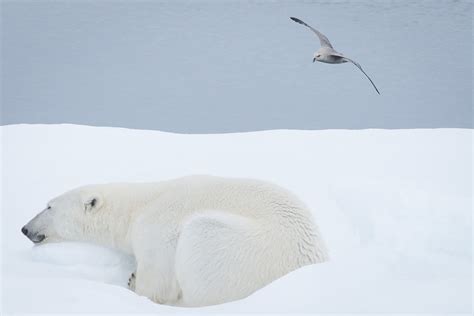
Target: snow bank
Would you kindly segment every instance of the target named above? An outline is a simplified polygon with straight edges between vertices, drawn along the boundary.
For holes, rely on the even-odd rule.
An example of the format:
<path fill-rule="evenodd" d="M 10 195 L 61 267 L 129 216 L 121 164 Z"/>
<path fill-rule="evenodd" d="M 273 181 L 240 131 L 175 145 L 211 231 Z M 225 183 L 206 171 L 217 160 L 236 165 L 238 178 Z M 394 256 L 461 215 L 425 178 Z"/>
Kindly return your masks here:
<path fill-rule="evenodd" d="M 182 135 L 148 131 L 66 125 L 15 125 L 2 127 L 2 310 L 6 313 L 60 312 L 163 313 L 307 312 L 330 313 L 417 313 L 470 313 L 472 296 L 472 213 L 472 130 L 452 129 L 425 130 L 299 131 L 273 131 L 219 135 Z M 311 208 L 331 251 L 331 262 L 300 269 L 276 281 L 245 299 L 227 304 L 197 309 L 184 309 L 158 305 L 126 289 L 127 278 L 134 266 L 134 259 L 109 249 L 78 243 L 51 244 L 35 247 L 19 232 L 22 225 L 43 208 L 49 199 L 71 188 L 90 183 L 130 181 L 158 181 L 188 174 L 207 174 L 265 179 L 287 187 L 299 195 Z"/>

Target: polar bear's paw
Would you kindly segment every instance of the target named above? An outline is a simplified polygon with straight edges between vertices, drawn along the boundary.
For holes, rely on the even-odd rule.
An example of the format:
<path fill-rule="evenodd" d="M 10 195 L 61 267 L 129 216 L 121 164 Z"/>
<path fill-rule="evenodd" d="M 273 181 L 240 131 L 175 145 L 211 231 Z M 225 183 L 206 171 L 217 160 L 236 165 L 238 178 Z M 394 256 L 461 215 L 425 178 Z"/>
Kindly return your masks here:
<path fill-rule="evenodd" d="M 130 290 L 134 291 L 135 289 L 136 277 L 136 273 L 132 273 L 128 280 L 128 286 Z"/>

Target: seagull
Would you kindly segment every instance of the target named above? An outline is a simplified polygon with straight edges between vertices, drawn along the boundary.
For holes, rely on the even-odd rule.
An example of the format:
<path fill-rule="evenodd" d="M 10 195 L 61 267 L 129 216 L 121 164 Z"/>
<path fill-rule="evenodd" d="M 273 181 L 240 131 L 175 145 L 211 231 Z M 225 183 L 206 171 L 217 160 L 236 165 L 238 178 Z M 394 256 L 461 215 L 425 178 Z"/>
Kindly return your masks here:
<path fill-rule="evenodd" d="M 360 65 L 360 64 L 353 60 L 346 57 L 342 54 L 336 51 L 331 44 L 326 36 L 306 23 L 299 19 L 294 17 L 290 17 L 290 19 L 297 23 L 301 24 L 307 27 L 315 33 L 318 37 L 320 42 L 321 48 L 314 53 L 313 62 L 317 61 L 332 64 L 336 64 L 350 62 L 360 69 L 369 80 L 379 95 L 381 95 L 374 83 L 371 79 L 365 72 Z"/>

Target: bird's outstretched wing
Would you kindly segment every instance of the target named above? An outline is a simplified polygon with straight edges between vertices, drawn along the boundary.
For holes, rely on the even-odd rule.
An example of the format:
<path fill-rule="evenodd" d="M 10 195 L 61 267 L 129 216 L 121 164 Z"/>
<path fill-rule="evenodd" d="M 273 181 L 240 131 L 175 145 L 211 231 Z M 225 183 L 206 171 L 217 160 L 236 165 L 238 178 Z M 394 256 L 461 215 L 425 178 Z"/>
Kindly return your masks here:
<path fill-rule="evenodd" d="M 322 47 L 328 47 L 333 48 L 333 47 L 326 36 L 320 32 L 299 19 L 294 17 L 290 17 L 290 19 L 309 28 L 310 29 L 317 35 L 320 41 L 320 43 Z"/>
<path fill-rule="evenodd" d="M 365 72 L 360 65 L 356 62 L 346 57 L 344 57 L 344 59 L 352 63 L 361 70 L 364 74 L 369 80 L 375 89 L 378 94 L 380 95 L 380 93 L 379 91 L 372 80 L 371 79 Z"/>

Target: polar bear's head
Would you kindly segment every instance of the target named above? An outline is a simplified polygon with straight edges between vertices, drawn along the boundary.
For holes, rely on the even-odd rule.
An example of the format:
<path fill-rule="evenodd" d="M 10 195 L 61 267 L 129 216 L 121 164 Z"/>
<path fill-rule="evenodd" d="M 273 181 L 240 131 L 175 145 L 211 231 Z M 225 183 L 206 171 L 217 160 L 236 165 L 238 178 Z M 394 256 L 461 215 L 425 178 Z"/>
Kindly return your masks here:
<path fill-rule="evenodd" d="M 47 204 L 46 208 L 27 223 L 21 230 L 34 244 L 50 241 L 75 240 L 82 240 L 87 239 L 87 233 L 91 231 L 92 225 L 96 222 L 95 218 L 103 206 L 103 200 L 100 194 L 89 189 L 85 188 L 75 189 L 53 199 Z"/>

